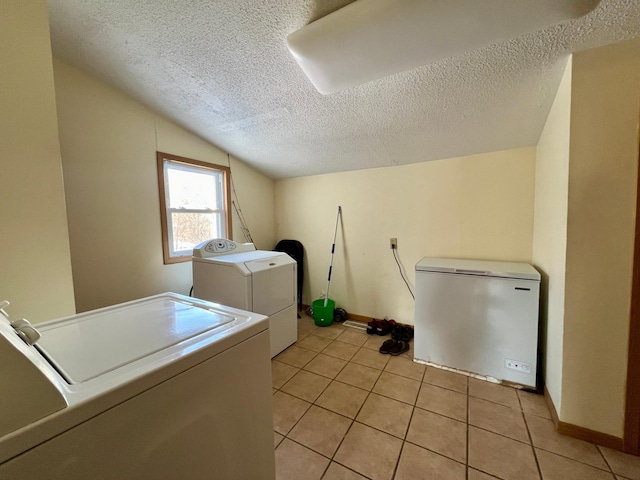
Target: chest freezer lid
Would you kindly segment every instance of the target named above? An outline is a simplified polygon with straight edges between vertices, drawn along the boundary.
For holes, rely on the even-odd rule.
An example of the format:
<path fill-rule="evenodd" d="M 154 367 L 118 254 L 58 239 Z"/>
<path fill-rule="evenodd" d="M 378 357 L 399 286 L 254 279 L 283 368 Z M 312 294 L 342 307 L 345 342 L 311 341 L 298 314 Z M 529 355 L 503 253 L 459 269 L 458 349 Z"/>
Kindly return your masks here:
<path fill-rule="evenodd" d="M 425 257 L 416 264 L 416 272 L 429 272 L 470 275 L 505 278 L 509 278 L 540 281 L 540 275 L 538 271 L 530 265 L 526 263 L 508 262 L 481 260 L 458 259 L 444 258 Z"/>
<path fill-rule="evenodd" d="M 82 383 L 180 343 L 186 340 L 216 329 L 235 320 L 235 317 L 207 309 L 207 305 L 184 300 L 176 296 L 165 294 L 121 305 L 106 308 L 37 326 L 42 336 L 36 345 L 40 351 L 70 384 Z"/>

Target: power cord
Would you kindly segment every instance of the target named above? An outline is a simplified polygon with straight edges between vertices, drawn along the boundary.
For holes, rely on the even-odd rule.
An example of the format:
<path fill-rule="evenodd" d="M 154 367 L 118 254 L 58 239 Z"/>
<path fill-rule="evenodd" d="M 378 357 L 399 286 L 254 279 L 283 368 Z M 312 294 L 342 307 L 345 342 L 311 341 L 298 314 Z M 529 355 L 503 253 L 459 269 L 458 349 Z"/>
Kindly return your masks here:
<path fill-rule="evenodd" d="M 396 262 L 397 263 L 400 274 L 410 293 L 413 299 L 415 300 L 415 297 L 405 276 L 401 266 L 396 252 L 398 248 L 392 247 L 393 255 Z"/>
<path fill-rule="evenodd" d="M 231 166 L 231 161 L 229 152 L 227 154 L 229 169 L 229 173 L 230 181 L 233 197 L 232 201 L 232 205 L 240 222 L 241 230 L 245 238 L 245 240 L 251 243 L 254 243 L 250 233 L 248 225 L 240 207 L 238 197 L 235 188 Z"/>

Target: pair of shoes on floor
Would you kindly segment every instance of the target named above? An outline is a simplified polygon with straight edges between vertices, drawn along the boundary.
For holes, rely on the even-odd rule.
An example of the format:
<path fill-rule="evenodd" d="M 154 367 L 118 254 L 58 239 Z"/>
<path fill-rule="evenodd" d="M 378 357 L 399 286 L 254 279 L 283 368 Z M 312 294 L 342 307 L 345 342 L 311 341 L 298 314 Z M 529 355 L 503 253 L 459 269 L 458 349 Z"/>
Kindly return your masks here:
<path fill-rule="evenodd" d="M 397 323 L 393 319 L 389 320 L 384 319 L 382 320 L 376 320 L 375 318 L 367 324 L 367 334 L 376 334 L 382 336 L 386 335 L 392 331 L 393 329 L 397 327 Z"/>
<path fill-rule="evenodd" d="M 409 326 L 401 325 L 396 325 L 393 329 L 391 333 L 392 339 L 402 341 L 409 342 L 413 338 L 414 334 L 413 327 Z"/>
<path fill-rule="evenodd" d="M 409 350 L 409 341 L 390 339 L 384 342 L 379 349 L 379 352 L 383 354 L 389 354 L 395 356 L 399 355 Z"/>

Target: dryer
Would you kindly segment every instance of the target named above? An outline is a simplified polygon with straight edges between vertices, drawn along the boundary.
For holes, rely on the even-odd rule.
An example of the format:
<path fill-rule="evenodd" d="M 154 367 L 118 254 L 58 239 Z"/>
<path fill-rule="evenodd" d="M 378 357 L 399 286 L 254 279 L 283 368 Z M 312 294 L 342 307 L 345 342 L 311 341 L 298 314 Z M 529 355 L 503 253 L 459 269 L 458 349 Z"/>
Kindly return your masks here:
<path fill-rule="evenodd" d="M 163 478 L 209 479 L 275 478 L 272 424 L 272 396 L 267 317 L 171 293 L 167 293 L 31 326 L 26 320 L 10 321 L 4 309 L 9 302 L 0 302 L 0 415 L 0 479 L 19 479 L 82 480 L 86 479 L 127 480 Z"/>
<path fill-rule="evenodd" d="M 203 242 L 194 248 L 192 260 L 193 268 L 193 296 L 198 298 L 269 316 L 269 329 L 271 358 L 297 341 L 297 275 L 297 262 L 284 252 L 256 250 L 253 243 L 237 243 L 227 239 L 214 239 Z"/>

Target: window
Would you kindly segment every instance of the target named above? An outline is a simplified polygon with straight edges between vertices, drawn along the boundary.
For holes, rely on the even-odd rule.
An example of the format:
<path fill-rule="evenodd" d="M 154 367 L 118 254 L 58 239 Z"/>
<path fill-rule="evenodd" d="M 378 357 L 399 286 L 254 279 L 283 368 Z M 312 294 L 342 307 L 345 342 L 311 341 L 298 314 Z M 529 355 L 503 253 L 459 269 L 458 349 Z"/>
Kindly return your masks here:
<path fill-rule="evenodd" d="M 228 187 L 229 177 L 229 168 L 164 153 L 157 151 L 157 157 L 164 263 L 166 264 L 182 262 L 191 260 L 193 247 L 207 239 L 216 238 L 231 238 L 230 192 Z"/>

